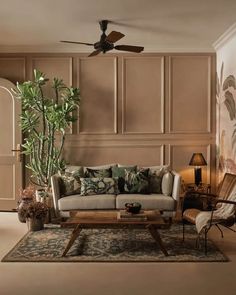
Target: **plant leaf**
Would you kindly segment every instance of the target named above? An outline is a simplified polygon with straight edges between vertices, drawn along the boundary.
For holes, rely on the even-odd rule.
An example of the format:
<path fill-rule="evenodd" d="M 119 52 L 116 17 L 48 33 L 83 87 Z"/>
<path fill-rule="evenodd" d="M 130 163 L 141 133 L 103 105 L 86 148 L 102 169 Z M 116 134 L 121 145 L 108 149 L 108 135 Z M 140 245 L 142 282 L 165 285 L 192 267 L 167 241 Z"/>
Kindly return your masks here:
<path fill-rule="evenodd" d="M 230 119 L 231 120 L 235 119 L 236 118 L 236 114 L 235 103 L 234 98 L 231 92 L 230 91 L 226 91 L 225 94 L 225 100 L 224 102 L 229 113 Z"/>
<path fill-rule="evenodd" d="M 236 89 L 236 80 L 234 76 L 235 75 L 230 75 L 224 80 L 223 87 L 224 92 L 227 88 L 232 87 L 235 89 Z"/>

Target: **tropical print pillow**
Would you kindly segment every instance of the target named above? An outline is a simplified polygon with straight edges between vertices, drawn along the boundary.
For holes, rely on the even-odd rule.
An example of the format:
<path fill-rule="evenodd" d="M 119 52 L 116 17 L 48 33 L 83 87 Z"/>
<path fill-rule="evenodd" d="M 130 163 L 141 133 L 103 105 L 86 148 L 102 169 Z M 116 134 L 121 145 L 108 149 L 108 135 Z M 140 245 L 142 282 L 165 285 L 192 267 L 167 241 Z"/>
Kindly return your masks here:
<path fill-rule="evenodd" d="M 60 191 L 61 195 L 67 196 L 69 195 L 76 194 L 80 194 L 80 190 L 81 186 L 80 178 L 84 176 L 83 167 L 77 166 L 69 166 L 71 167 L 67 167 L 64 174 L 62 173 L 60 173 Z"/>
<path fill-rule="evenodd" d="M 89 168 L 85 168 L 85 177 L 88 178 L 110 178 L 112 176 L 112 172 L 111 168 L 101 169 L 95 169 Z"/>
<path fill-rule="evenodd" d="M 137 170 L 137 166 L 125 166 L 121 167 L 115 166 L 116 167 L 112 167 L 112 176 L 113 178 L 117 177 L 118 179 L 118 186 L 120 193 L 124 193 L 125 177 L 125 170 L 134 172 L 135 174 Z"/>
<path fill-rule="evenodd" d="M 80 182 L 77 181 L 73 176 L 66 173 L 65 175 L 61 175 L 60 177 L 59 184 L 60 189 L 60 193 L 62 196 L 66 196 L 76 194 L 80 194 L 80 186 L 81 188 Z"/>
<path fill-rule="evenodd" d="M 133 194 L 137 193 L 144 194 L 148 194 L 150 193 L 149 186 L 149 178 L 148 180 L 149 169 L 141 169 L 136 173 L 131 171 L 125 170 L 125 180 L 124 191 L 127 193 L 133 193 Z"/>
<path fill-rule="evenodd" d="M 118 186 L 118 179 L 116 178 L 105 178 L 97 177 L 95 178 L 81 178 L 81 195 L 84 196 L 92 195 L 107 194 L 112 194 L 114 195 L 119 193 Z"/>

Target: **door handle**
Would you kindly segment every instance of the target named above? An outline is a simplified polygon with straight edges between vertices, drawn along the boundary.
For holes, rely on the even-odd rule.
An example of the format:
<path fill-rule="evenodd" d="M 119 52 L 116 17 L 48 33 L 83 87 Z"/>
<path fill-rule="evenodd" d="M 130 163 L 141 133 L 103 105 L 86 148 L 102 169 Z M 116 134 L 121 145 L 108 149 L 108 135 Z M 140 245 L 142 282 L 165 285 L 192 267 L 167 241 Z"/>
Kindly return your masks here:
<path fill-rule="evenodd" d="M 21 144 L 17 144 L 17 145 L 16 149 L 13 149 L 10 151 L 15 152 L 16 152 L 17 161 L 20 162 L 22 161 L 22 155 L 21 151 L 22 153 Z"/>

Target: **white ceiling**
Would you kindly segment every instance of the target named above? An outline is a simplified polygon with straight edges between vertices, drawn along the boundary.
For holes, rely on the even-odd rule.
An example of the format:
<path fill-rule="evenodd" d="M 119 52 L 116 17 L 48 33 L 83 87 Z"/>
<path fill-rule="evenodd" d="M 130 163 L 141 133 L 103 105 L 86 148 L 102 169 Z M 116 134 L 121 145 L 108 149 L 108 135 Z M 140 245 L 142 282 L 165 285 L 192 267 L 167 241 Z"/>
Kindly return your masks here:
<path fill-rule="evenodd" d="M 36 0 L 0 0 L 0 52 L 37 52 L 41 51 L 62 52 L 90 52 L 92 48 L 81 45 L 69 45 L 60 43 L 59 40 L 72 40 L 93 43 L 99 40 L 100 32 L 98 21 L 106 18 L 112 22 L 108 27 L 107 34 L 112 30 L 119 31 L 127 35 L 116 44 L 143 45 L 146 52 L 165 51 L 213 51 L 212 43 L 236 21 L 236 0 Z"/>

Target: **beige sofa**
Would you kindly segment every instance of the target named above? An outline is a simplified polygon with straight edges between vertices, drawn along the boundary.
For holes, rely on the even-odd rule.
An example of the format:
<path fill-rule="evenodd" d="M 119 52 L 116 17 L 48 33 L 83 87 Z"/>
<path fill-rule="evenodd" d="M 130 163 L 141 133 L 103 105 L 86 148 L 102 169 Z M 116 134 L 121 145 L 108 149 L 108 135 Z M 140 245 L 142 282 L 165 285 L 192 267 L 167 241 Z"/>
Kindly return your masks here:
<path fill-rule="evenodd" d="M 125 193 L 114 195 L 108 194 L 96 195 L 82 196 L 77 194 L 73 195 L 66 196 L 62 196 L 60 192 L 60 184 L 59 186 L 60 176 L 55 174 L 51 179 L 53 198 L 54 207 L 58 216 L 64 217 L 68 217 L 70 211 L 77 210 L 110 210 L 112 209 L 117 210 L 125 208 L 125 203 L 130 202 L 137 202 L 141 203 L 143 209 L 157 209 L 163 211 L 163 216 L 168 217 L 174 217 L 175 215 L 177 204 L 179 197 L 181 178 L 179 174 L 174 171 L 169 170 L 173 176 L 171 191 L 170 195 L 162 194 L 129 194 Z M 163 175 L 162 182 L 163 182 L 164 177 Z"/>

